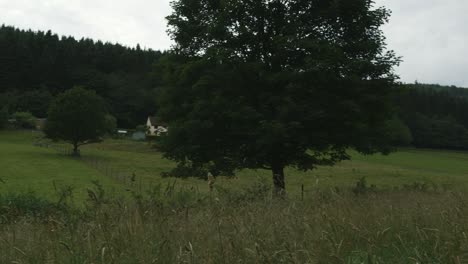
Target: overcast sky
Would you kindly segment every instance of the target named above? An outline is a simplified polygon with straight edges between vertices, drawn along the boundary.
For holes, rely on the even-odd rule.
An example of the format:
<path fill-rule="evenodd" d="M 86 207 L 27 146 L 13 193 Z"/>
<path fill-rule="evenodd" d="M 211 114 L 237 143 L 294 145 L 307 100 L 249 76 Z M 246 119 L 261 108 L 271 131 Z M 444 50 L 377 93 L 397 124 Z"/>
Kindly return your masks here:
<path fill-rule="evenodd" d="M 384 27 L 390 49 L 395 50 L 398 55 L 403 57 L 403 62 L 397 71 L 403 82 L 413 82 L 436 83 L 468 87 L 468 0 L 376 0 L 376 6 L 385 6 L 393 11 L 390 23 Z M 86 37 L 112 42 L 117 42 L 130 46 L 135 46 L 138 42 L 143 47 L 155 49 L 168 49 L 172 43 L 166 34 L 166 25 L 164 17 L 170 13 L 169 0 L 13 0 L 0 0 L 0 23 L 11 25 L 24 29 L 43 30 L 51 30 L 60 35 L 71 35 L 77 38 Z"/>

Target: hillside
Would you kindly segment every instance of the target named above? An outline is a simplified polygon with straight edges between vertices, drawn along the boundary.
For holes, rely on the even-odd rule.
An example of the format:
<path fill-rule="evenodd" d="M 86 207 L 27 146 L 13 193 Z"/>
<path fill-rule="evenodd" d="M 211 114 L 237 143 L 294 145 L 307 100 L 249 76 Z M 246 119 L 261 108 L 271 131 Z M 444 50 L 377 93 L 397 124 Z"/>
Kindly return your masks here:
<path fill-rule="evenodd" d="M 150 75 L 153 63 L 161 56 L 161 52 L 150 50 L 142 50 L 139 46 L 131 48 L 117 44 L 105 43 L 88 39 L 77 40 L 72 37 L 58 36 L 50 31 L 42 32 L 27 31 L 3 25 L 0 30 L 0 105 L 8 105 L 10 112 L 23 111 L 29 111 L 39 117 L 45 117 L 49 102 L 53 96 L 74 86 L 83 86 L 97 91 L 98 94 L 105 98 L 112 114 L 116 116 L 120 126 L 133 127 L 142 122 L 149 113 L 154 112 L 153 94 L 155 86 Z"/>
<path fill-rule="evenodd" d="M 0 109 L 5 108 L 11 114 L 18 112 L 30 112 L 37 117 L 46 117 L 49 104 L 54 96 L 74 86 L 82 86 L 94 90 L 105 99 L 110 113 L 116 117 L 120 128 L 133 128 L 144 123 L 147 116 L 157 112 L 157 89 L 160 84 L 160 76 L 155 65 L 164 54 L 160 51 L 142 50 L 139 46 L 131 48 L 120 45 L 87 39 L 76 40 L 72 37 L 59 36 L 50 32 L 28 31 L 2 25 L 0 30 Z M 392 94 L 395 113 L 391 126 L 396 130 L 395 145 L 412 145 L 417 147 L 451 149 L 468 149 L 468 89 L 452 86 L 416 83 L 398 85 Z"/>
<path fill-rule="evenodd" d="M 394 100 L 395 110 L 398 116 L 410 130 L 412 135 L 412 145 L 417 147 L 432 148 L 455 149 L 468 149 L 468 89 L 460 88 L 452 86 L 445 86 L 426 84 L 405 84 L 397 88 L 393 96 Z"/>

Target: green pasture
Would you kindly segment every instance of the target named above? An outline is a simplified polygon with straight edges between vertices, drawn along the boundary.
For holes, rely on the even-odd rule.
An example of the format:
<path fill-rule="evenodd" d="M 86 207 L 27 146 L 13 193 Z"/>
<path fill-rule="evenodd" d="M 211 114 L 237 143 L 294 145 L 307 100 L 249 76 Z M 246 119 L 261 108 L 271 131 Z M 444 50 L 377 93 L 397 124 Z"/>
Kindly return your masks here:
<path fill-rule="evenodd" d="M 38 136 L 36 133 L 20 131 L 0 132 L 0 193 L 13 192 L 33 192 L 48 198 L 56 198 L 62 188 L 70 186 L 76 187 L 75 194 L 79 200 L 86 195 L 86 188 L 92 185 L 92 181 L 97 180 L 110 189 L 117 187 L 116 183 L 110 179 L 102 176 L 102 174 L 80 161 L 59 153 L 52 149 L 44 148 L 33 146 L 34 138 Z"/>
<path fill-rule="evenodd" d="M 82 147 L 82 158 L 73 158 L 55 149 L 35 146 L 32 144 L 40 134 L 22 131 L 5 131 L 0 134 L 0 192 L 17 192 L 32 191 L 49 198 L 57 196 L 57 189 L 70 185 L 76 190 L 78 198 L 86 196 L 86 189 L 94 180 L 98 180 L 108 190 L 117 194 L 139 189 L 143 190 L 152 185 L 163 184 L 172 184 L 176 182 L 177 186 L 184 186 L 188 188 L 196 188 L 202 192 L 208 191 L 207 182 L 197 179 L 181 179 L 161 178 L 161 173 L 174 167 L 174 163 L 163 158 L 161 154 L 152 148 L 148 143 L 109 139 L 102 143 Z M 303 184 L 306 192 L 316 188 L 351 187 L 362 177 L 366 177 L 368 183 L 383 188 L 401 187 L 406 184 L 423 183 L 440 186 L 465 187 L 468 181 L 468 152 L 433 150 L 403 149 L 388 156 L 379 155 L 365 156 L 353 153 L 352 160 L 343 162 L 333 167 L 323 167 L 305 173 L 289 167 L 286 172 L 287 189 L 291 194 L 298 194 Z M 219 178 L 215 185 L 233 188 L 242 188 L 250 185 L 259 180 L 270 181 L 271 172 L 262 170 L 243 170 L 238 173 L 238 177 L 233 179 Z"/>

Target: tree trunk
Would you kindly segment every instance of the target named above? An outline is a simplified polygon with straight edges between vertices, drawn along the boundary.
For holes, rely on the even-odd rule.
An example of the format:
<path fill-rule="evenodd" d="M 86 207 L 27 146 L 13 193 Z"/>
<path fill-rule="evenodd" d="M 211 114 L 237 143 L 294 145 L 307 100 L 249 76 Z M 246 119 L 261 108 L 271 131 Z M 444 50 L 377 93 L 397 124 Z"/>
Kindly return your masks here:
<path fill-rule="evenodd" d="M 274 195 L 278 197 L 280 197 L 284 195 L 285 193 L 285 187 L 284 170 L 284 166 L 272 166 L 273 177 L 274 191 Z"/>
<path fill-rule="evenodd" d="M 79 157 L 80 155 L 80 153 L 78 147 L 78 143 L 76 142 L 77 143 L 73 143 L 73 151 L 72 155 L 76 157 Z"/>

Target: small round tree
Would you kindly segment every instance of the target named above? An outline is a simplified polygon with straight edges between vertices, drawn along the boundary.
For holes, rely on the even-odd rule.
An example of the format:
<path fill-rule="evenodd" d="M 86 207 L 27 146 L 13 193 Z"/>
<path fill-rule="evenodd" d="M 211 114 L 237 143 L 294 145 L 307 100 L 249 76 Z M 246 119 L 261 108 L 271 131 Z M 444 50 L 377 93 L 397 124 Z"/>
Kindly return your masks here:
<path fill-rule="evenodd" d="M 63 140 L 73 145 L 73 155 L 79 156 L 79 146 L 100 141 L 102 136 L 106 133 L 106 116 L 107 112 L 103 100 L 93 91 L 79 87 L 75 87 L 57 96 L 51 105 L 48 114 L 48 118 L 45 130 L 46 137 L 55 140 Z"/>

